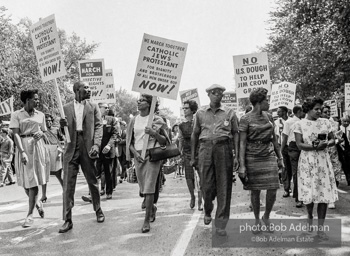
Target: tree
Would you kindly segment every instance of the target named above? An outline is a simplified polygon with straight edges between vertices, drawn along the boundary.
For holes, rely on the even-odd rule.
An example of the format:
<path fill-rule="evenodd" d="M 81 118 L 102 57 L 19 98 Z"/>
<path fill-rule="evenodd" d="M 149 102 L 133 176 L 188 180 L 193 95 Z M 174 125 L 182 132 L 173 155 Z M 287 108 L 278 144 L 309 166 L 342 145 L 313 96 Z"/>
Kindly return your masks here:
<path fill-rule="evenodd" d="M 115 113 L 116 111 L 116 116 L 121 118 L 125 122 L 129 123 L 130 119 L 130 115 L 131 115 L 135 116 L 138 112 L 137 107 L 137 98 L 128 92 L 124 89 L 119 89 L 116 93 L 116 106 Z"/>
<path fill-rule="evenodd" d="M 177 118 L 174 114 L 172 110 L 169 109 L 171 108 L 166 107 L 162 107 L 164 108 L 159 109 L 159 112 L 160 116 L 164 117 L 168 120 L 169 120 L 171 128 L 176 122 L 177 120 Z"/>
<path fill-rule="evenodd" d="M 55 114 L 57 113 L 58 104 L 55 89 L 52 81 L 46 83 L 42 83 L 29 29 L 33 22 L 28 19 L 23 19 L 16 25 L 12 24 L 10 17 L 6 15 L 6 7 L 0 7 L 0 98 L 0 102 L 14 95 L 14 108 L 19 109 L 22 104 L 19 98 L 20 91 L 29 88 L 34 88 L 39 90 L 40 104 L 39 109 L 45 112 L 49 112 Z M 67 70 L 67 76 L 58 79 L 61 98 L 63 102 L 69 101 L 74 97 L 72 92 L 66 87 L 65 82 L 73 82 L 77 80 L 77 61 L 88 58 L 97 48 L 99 44 L 93 43 L 89 44 L 74 33 L 72 36 L 67 36 L 65 30 L 59 30 L 59 34 L 61 45 L 62 53 L 64 57 L 65 66 Z"/>
<path fill-rule="evenodd" d="M 350 2 L 346 0 L 279 0 L 277 9 L 270 13 L 271 18 L 270 23 L 271 25 L 270 42 L 261 50 L 269 52 L 270 71 L 272 76 L 272 80 L 279 79 L 279 80 L 292 82 L 297 84 L 297 95 L 300 99 L 304 99 L 308 96 L 318 95 L 324 98 L 332 98 L 336 92 L 343 87 L 345 82 L 349 82 L 350 78 L 350 32 L 349 28 L 350 24 Z"/>

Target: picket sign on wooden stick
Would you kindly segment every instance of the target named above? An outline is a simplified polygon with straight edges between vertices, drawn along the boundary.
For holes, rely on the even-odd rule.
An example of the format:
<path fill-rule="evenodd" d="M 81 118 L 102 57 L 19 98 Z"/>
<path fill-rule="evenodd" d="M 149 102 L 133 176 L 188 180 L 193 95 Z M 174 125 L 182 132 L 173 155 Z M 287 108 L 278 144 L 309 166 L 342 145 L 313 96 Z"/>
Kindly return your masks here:
<path fill-rule="evenodd" d="M 54 83 L 56 91 L 58 103 L 60 114 L 62 119 L 66 118 L 65 117 L 65 116 L 62 103 L 61 101 L 60 92 L 59 94 L 59 89 L 56 77 L 54 80 Z M 68 128 L 67 126 L 64 127 L 65 135 L 67 143 L 69 143 L 71 142 Z"/>
<path fill-rule="evenodd" d="M 151 127 L 152 125 L 153 120 L 154 116 L 154 112 L 157 100 L 157 96 L 153 96 L 149 115 L 147 125 L 147 127 Z M 145 134 L 143 142 L 143 147 L 141 155 L 142 158 L 145 159 L 146 153 L 147 148 L 149 139 L 149 134 Z"/>

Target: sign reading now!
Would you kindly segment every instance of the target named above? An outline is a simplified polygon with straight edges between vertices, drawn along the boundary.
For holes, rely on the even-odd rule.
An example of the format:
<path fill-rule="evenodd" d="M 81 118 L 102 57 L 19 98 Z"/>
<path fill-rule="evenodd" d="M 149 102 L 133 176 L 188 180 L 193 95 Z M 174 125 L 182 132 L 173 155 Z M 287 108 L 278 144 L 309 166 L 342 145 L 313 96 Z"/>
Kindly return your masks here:
<path fill-rule="evenodd" d="M 248 98 L 252 90 L 261 87 L 268 89 L 268 94 L 270 94 L 271 86 L 269 70 L 267 52 L 263 52 L 261 53 L 256 53 L 252 54 L 242 55 L 233 56 L 234 70 L 237 98 Z"/>
<path fill-rule="evenodd" d="M 188 44 L 146 34 L 144 34 L 134 80 L 132 90 L 138 92 L 169 99 L 177 99 L 184 62 Z"/>
<path fill-rule="evenodd" d="M 91 93 L 91 101 L 97 103 L 101 102 L 105 103 L 107 97 L 107 93 L 105 80 L 104 59 L 94 59 L 92 60 L 86 60 L 78 61 L 79 71 L 81 81 L 86 82 L 89 86 Z"/>
<path fill-rule="evenodd" d="M 63 57 L 61 53 L 60 41 L 58 34 L 54 14 L 47 17 L 34 24 L 30 27 L 30 31 L 37 60 L 43 83 L 44 82 L 66 75 L 66 70 L 64 64 Z"/>

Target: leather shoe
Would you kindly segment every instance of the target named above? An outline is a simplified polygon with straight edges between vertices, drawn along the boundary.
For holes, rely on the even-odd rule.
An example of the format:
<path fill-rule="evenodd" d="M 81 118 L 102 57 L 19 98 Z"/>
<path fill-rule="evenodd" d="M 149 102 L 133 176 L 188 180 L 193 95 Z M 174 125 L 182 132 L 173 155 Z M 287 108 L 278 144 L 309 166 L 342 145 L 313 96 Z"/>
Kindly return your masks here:
<path fill-rule="evenodd" d="M 100 192 L 100 196 L 103 196 L 105 194 L 105 190 L 103 188 Z"/>
<path fill-rule="evenodd" d="M 284 199 L 285 198 L 290 196 L 290 193 L 287 191 L 285 191 L 283 195 Z"/>
<path fill-rule="evenodd" d="M 204 218 L 204 223 L 205 225 L 209 225 L 211 223 L 212 219 L 210 215 L 205 215 Z"/>
<path fill-rule="evenodd" d="M 216 230 L 216 234 L 219 236 L 227 236 L 227 233 L 225 229 L 217 228 Z"/>
<path fill-rule="evenodd" d="M 301 208 L 303 206 L 303 202 L 299 201 L 296 203 L 296 207 L 299 208 Z"/>
<path fill-rule="evenodd" d="M 92 202 L 92 201 L 91 197 L 86 196 L 82 196 L 82 200 L 85 202 L 93 203 Z"/>
<path fill-rule="evenodd" d="M 100 223 L 104 222 L 105 218 L 105 217 L 100 207 L 96 212 L 97 220 L 98 223 Z"/>
<path fill-rule="evenodd" d="M 71 229 L 73 228 L 73 224 L 71 220 L 66 220 L 62 227 L 59 229 L 59 233 L 65 233 Z"/>
<path fill-rule="evenodd" d="M 108 200 L 112 199 L 112 194 L 107 194 L 106 200 L 107 199 Z"/>

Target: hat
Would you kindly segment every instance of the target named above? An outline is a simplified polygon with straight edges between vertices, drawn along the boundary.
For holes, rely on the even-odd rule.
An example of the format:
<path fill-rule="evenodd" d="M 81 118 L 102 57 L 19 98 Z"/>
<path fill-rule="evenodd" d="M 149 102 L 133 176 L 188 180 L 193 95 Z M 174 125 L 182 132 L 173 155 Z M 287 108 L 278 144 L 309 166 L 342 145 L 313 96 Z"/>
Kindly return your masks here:
<path fill-rule="evenodd" d="M 208 92 L 214 89 L 219 89 L 223 91 L 227 90 L 226 89 L 226 88 L 222 86 L 217 84 L 215 84 L 211 85 L 208 89 L 207 87 L 206 92 Z"/>

